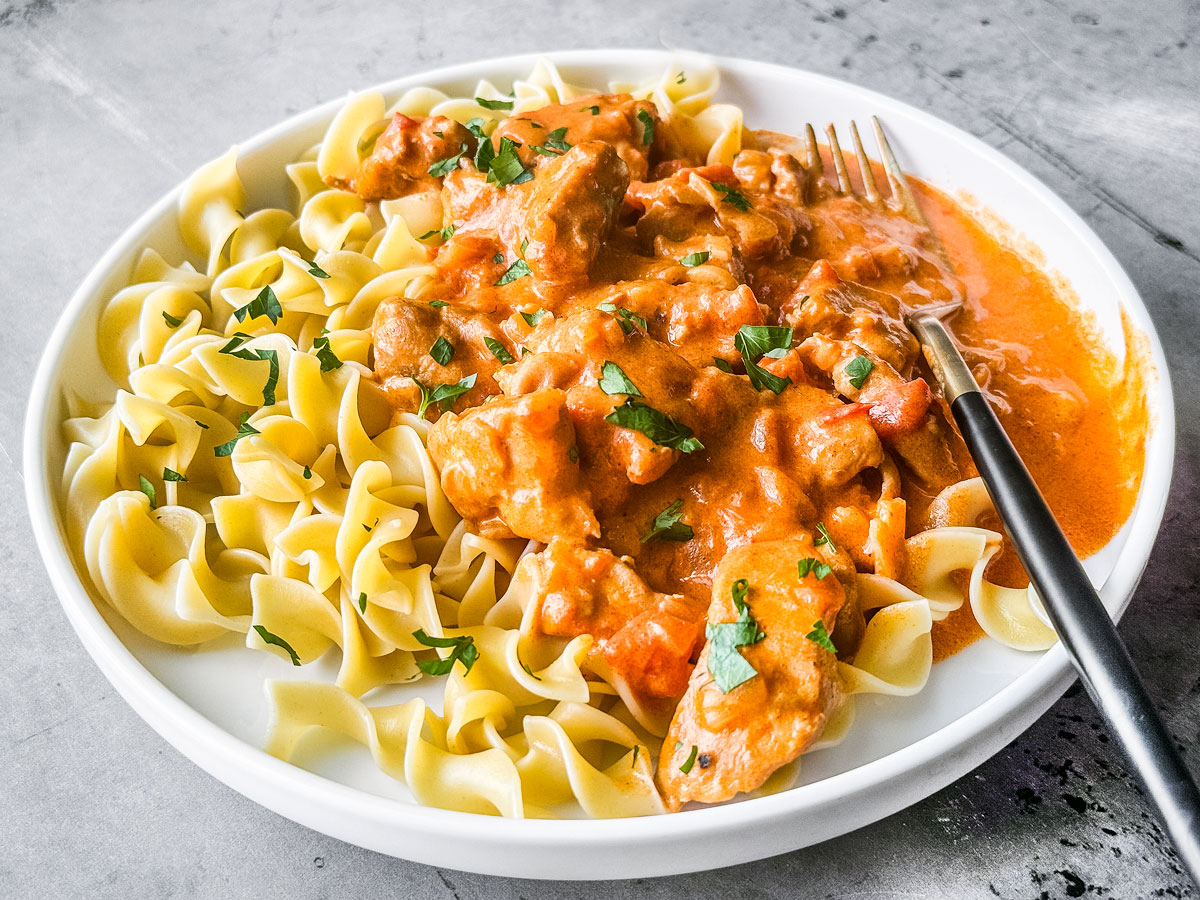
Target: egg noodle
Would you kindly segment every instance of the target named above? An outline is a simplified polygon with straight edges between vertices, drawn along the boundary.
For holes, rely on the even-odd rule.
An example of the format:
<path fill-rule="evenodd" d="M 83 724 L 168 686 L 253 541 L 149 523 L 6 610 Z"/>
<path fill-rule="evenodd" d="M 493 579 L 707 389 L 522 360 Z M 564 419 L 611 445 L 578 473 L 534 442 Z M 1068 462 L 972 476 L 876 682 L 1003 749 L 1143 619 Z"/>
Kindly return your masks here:
<path fill-rule="evenodd" d="M 351 95 L 319 143 L 286 169 L 296 197 L 292 208 L 248 210 L 234 149 L 189 178 L 179 204 L 178 226 L 190 258 L 168 262 L 152 249 L 144 250 L 129 281 L 103 308 L 97 338 L 103 364 L 118 386 L 110 403 L 96 408 L 70 395 L 63 497 L 70 542 L 100 597 L 143 634 L 170 645 L 197 646 L 229 632 L 245 635 L 245 647 L 279 656 L 278 677 L 264 684 L 272 712 L 267 751 L 286 760 L 314 725 L 335 730 L 366 746 L 379 769 L 405 784 L 419 803 L 452 810 L 509 816 L 638 816 L 664 811 L 652 770 L 666 725 L 585 664 L 591 636 L 547 640 L 533 634 L 537 544 L 486 539 L 472 533 L 447 500 L 425 445 L 429 423 L 411 413 L 394 413 L 372 374 L 372 320 L 381 300 L 418 294 L 434 271 L 422 237 L 446 224 L 436 191 L 371 204 L 326 182 L 352 175 L 393 112 L 483 120 L 489 132 L 501 118 L 584 94 L 546 61 L 512 86 L 514 113 L 484 109 L 473 99 L 510 97 L 485 80 L 470 98 L 454 98 L 432 88 L 410 89 L 391 105 L 378 93 Z M 1055 640 L 1030 592 L 998 587 L 982 576 L 1002 537 L 974 524 L 991 505 L 976 478 L 951 486 L 935 501 L 930 528 L 906 540 L 907 567 L 898 561 L 904 526 L 901 508 L 897 551 L 857 578 L 859 602 L 870 618 L 857 654 L 837 666 L 847 697 L 815 748 L 834 745 L 850 728 L 854 693 L 909 695 L 921 690 L 931 670 L 931 624 L 967 602 L 987 635 L 1011 647 L 1042 650 Z M 729 163 L 743 145 L 742 111 L 710 102 L 719 84 L 714 68 L 671 66 L 654 82 L 611 85 L 655 104 L 661 117 L 705 151 L 709 163 Z M 440 677 L 446 671 L 441 712 L 417 698 L 397 705 L 372 705 L 377 689 Z M 329 654 L 341 660 L 333 683 L 304 680 L 308 664 Z M 885 528 L 899 489 L 893 466 L 879 498 L 879 528 Z M 788 786 L 782 775 L 763 790 Z"/>

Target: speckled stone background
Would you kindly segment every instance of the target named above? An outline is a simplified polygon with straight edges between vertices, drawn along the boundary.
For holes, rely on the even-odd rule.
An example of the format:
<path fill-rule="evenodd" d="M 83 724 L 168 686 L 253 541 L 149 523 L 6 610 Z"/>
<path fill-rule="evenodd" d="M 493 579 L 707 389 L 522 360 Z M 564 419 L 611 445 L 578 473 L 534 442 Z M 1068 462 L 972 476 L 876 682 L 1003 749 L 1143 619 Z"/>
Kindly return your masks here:
<path fill-rule="evenodd" d="M 835 841 L 771 860 L 689 877 L 603 884 L 559 884 L 486 878 L 401 862 L 331 840 L 259 808 L 202 772 L 159 739 L 110 688 L 77 642 L 57 604 L 30 536 L 22 493 L 19 435 L 33 366 L 55 318 L 86 271 L 135 216 L 197 165 L 282 117 L 360 86 L 433 66 L 520 51 L 599 46 L 673 46 L 787 63 L 837 76 L 903 98 L 983 138 L 1043 179 L 1089 222 L 1125 266 L 1144 297 L 1166 345 L 1178 397 L 1179 449 L 1172 500 L 1149 570 L 1121 629 L 1194 770 L 1200 767 L 1200 554 L 1195 510 L 1200 506 L 1200 178 L 1200 3 L 1188 2 L 845 0 L 841 2 L 516 2 L 379 3 L 353 0 L 258 4 L 233 0 L 167 3 L 0 2 L 0 301 L 5 369 L 0 398 L 0 897 L 195 898 L 268 897 L 588 898 L 1170 897 L 1195 897 L 1085 696 L 1075 688 L 1019 740 L 969 776 L 903 813 Z"/>

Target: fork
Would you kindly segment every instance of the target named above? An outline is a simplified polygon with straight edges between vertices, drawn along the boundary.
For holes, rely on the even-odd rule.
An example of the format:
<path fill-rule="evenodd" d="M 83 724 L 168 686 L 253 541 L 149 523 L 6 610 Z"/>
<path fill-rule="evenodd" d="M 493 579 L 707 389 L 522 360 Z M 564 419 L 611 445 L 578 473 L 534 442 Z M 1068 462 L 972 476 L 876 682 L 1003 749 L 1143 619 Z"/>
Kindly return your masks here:
<path fill-rule="evenodd" d="M 1200 886 L 1200 793 L 1182 760 L 1104 606 L 1030 474 L 978 386 L 943 321 L 963 305 L 960 301 L 906 310 L 906 322 L 921 343 L 925 357 L 944 394 L 987 489 L 1066 652 L 1088 692 L 1131 761 L 1193 881 Z M 920 209 L 878 119 L 873 117 L 874 131 L 891 190 L 890 200 L 880 195 L 871 164 L 864 151 L 856 123 L 849 124 L 864 188 L 862 197 L 855 191 L 833 124 L 826 128 L 836 179 L 833 186 L 839 195 L 852 197 L 869 206 L 899 212 L 927 229 L 931 245 L 947 256 Z M 824 170 L 814 129 L 806 124 L 808 168 L 820 178 Z"/>

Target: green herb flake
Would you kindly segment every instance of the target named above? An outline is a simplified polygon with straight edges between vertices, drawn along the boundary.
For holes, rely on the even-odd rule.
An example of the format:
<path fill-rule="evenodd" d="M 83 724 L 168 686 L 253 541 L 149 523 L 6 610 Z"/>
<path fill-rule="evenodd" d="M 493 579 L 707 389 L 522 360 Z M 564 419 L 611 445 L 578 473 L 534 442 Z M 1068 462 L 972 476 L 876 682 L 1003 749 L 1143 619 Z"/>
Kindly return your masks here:
<path fill-rule="evenodd" d="M 805 635 L 806 639 L 816 644 L 826 650 L 835 654 L 837 651 L 826 629 L 824 624 L 821 620 L 817 620 L 814 624 L 812 630 Z"/>
<path fill-rule="evenodd" d="M 817 523 L 815 528 L 817 535 L 814 541 L 814 547 L 829 546 L 831 551 L 836 549 L 833 543 L 830 535 L 823 523 Z"/>
<path fill-rule="evenodd" d="M 858 355 L 845 366 L 845 373 L 848 377 L 851 385 L 857 390 L 861 389 L 875 366 L 869 358 L 863 355 Z"/>
<path fill-rule="evenodd" d="M 439 404 L 443 411 L 458 397 L 472 389 L 476 383 L 477 373 L 473 373 L 454 384 L 443 384 L 435 386 L 428 386 L 419 381 L 416 382 L 421 390 L 421 401 L 417 417 L 423 417 L 429 405 L 434 404 Z"/>
<path fill-rule="evenodd" d="M 293 665 L 299 667 L 301 663 L 298 655 L 288 642 L 282 638 L 272 633 L 261 625 L 254 625 L 253 627 L 265 644 L 277 646 L 285 650 L 290 658 Z"/>
<path fill-rule="evenodd" d="M 275 325 L 283 315 L 283 310 L 271 286 L 267 285 L 246 305 L 236 310 L 234 314 L 238 322 L 244 322 L 247 318 L 252 319 L 266 317 Z"/>
<path fill-rule="evenodd" d="M 600 109 L 598 105 L 593 105 L 589 106 L 581 107 L 580 111 L 584 111 L 589 112 L 592 116 L 596 116 L 600 113 Z"/>
<path fill-rule="evenodd" d="M 655 538 L 679 542 L 685 542 L 690 540 L 695 536 L 692 527 L 681 521 L 682 517 L 683 499 L 676 499 L 656 516 L 652 523 L 650 531 L 640 539 L 643 544 Z"/>
<path fill-rule="evenodd" d="M 332 371 L 342 367 L 343 362 L 331 348 L 329 338 L 325 336 L 321 336 L 314 339 L 312 345 L 320 364 L 321 373 Z"/>
<path fill-rule="evenodd" d="M 180 483 L 189 481 L 186 476 L 168 467 L 164 467 L 162 475 L 164 482 L 175 482 Z"/>
<path fill-rule="evenodd" d="M 145 494 L 149 500 L 151 510 L 157 509 L 156 489 L 152 483 L 144 476 L 139 474 L 139 484 L 141 492 Z"/>
<path fill-rule="evenodd" d="M 606 360 L 603 364 L 598 385 L 606 394 L 615 395 L 643 396 L 640 391 L 617 364 Z"/>
<path fill-rule="evenodd" d="M 328 279 L 331 277 L 327 272 L 317 265 L 315 261 L 309 262 L 308 273 L 315 278 L 322 279 Z"/>
<path fill-rule="evenodd" d="M 375 521 L 370 525 L 362 524 L 364 531 L 370 534 L 379 523 L 380 519 L 377 517 Z"/>
<path fill-rule="evenodd" d="M 635 745 L 632 749 L 631 766 L 635 764 L 638 758 L 641 745 Z"/>
<path fill-rule="evenodd" d="M 505 271 L 494 285 L 501 286 L 509 284 L 521 278 L 532 275 L 531 270 L 525 259 L 517 258 Z"/>
<path fill-rule="evenodd" d="M 312 476 L 312 471 L 310 467 L 306 465 L 303 470 L 303 476 L 305 480 L 311 480 Z"/>
<path fill-rule="evenodd" d="M 579 462 L 579 454 L 577 446 L 571 445 L 568 449 L 568 453 L 567 453 L 569 461 L 574 464 Z"/>
<path fill-rule="evenodd" d="M 648 331 L 648 325 L 646 319 L 636 314 L 624 307 L 619 307 L 610 302 L 604 302 L 599 305 L 598 309 L 618 316 L 621 329 L 627 335 L 633 332 L 635 323 L 644 331 Z"/>
<path fill-rule="evenodd" d="M 259 358 L 269 363 L 268 379 L 263 388 L 263 400 L 264 406 L 272 406 L 277 402 L 275 393 L 278 383 L 280 371 L 277 351 L 260 349 L 255 351 Z"/>
<path fill-rule="evenodd" d="M 710 251 L 702 251 L 688 254 L 679 260 L 680 264 L 689 267 L 693 267 L 701 265 L 707 262 L 710 257 Z"/>
<path fill-rule="evenodd" d="M 777 376 L 764 369 L 755 362 L 761 355 L 776 358 L 786 353 L 792 342 L 793 332 L 791 328 L 776 326 L 746 326 L 741 327 L 735 336 L 735 347 L 741 355 L 749 379 L 756 390 L 769 390 L 778 395 L 791 382 L 790 378 Z"/>
<path fill-rule="evenodd" d="M 183 320 L 175 317 L 171 315 L 164 310 L 161 314 L 167 325 L 173 329 L 177 328 L 181 325 Z"/>
<path fill-rule="evenodd" d="M 720 370 L 728 374 L 732 374 L 732 369 L 729 363 L 725 360 L 719 357 L 714 357 L 714 365 Z"/>
<path fill-rule="evenodd" d="M 440 233 L 438 229 L 435 229 L 427 231 L 416 239 L 424 241 Z"/>
<path fill-rule="evenodd" d="M 434 177 L 443 177 L 447 175 L 456 168 L 459 162 L 468 149 L 467 143 L 461 143 L 459 152 L 452 156 L 437 161 L 429 166 L 427 170 L 428 174 Z"/>
<path fill-rule="evenodd" d="M 526 663 L 522 662 L 521 661 L 520 665 L 523 671 L 533 679 L 539 682 L 543 680 L 540 676 L 536 675 Z"/>
<path fill-rule="evenodd" d="M 520 314 L 523 319 L 531 328 L 536 327 L 539 322 L 548 314 L 547 310 L 540 309 L 531 314 L 522 312 Z"/>
<path fill-rule="evenodd" d="M 488 162 L 487 169 L 487 181 L 496 183 L 503 186 L 520 184 L 533 179 L 533 172 L 525 167 L 516 151 L 520 144 L 504 136 L 500 142 L 500 148 Z M 490 146 L 490 140 L 486 145 Z"/>
<path fill-rule="evenodd" d="M 703 449 L 704 445 L 695 437 L 692 429 L 642 402 L 629 397 L 623 405 L 616 407 L 604 420 L 608 422 L 643 433 L 655 443 L 685 453 L 691 453 Z"/>
<path fill-rule="evenodd" d="M 751 208 L 751 204 L 747 197 L 738 189 L 728 186 L 719 182 L 712 182 L 714 188 L 723 195 L 722 202 L 730 204 L 740 211 L 746 212 Z"/>
<path fill-rule="evenodd" d="M 830 566 L 812 557 L 808 557 L 798 560 L 798 575 L 801 580 L 811 574 L 816 576 L 819 581 L 831 574 L 832 570 Z"/>
<path fill-rule="evenodd" d="M 695 764 L 698 753 L 698 747 L 692 744 L 690 752 L 686 760 L 679 768 L 682 773 L 689 774 L 692 770 Z"/>
<path fill-rule="evenodd" d="M 686 79 L 686 74 L 682 71 L 677 74 L 676 83 L 681 84 L 685 83 Z"/>
<path fill-rule="evenodd" d="M 493 110 L 512 110 L 514 105 L 515 98 L 493 100 L 477 97 L 475 97 L 475 102 L 480 106 L 486 109 Z"/>
<path fill-rule="evenodd" d="M 707 657 L 707 669 L 722 692 L 727 693 L 756 675 L 757 671 L 741 653 L 738 648 L 756 643 L 766 636 L 758 627 L 751 614 L 747 600 L 748 586 L 746 579 L 738 579 L 731 587 L 732 601 L 740 617 L 733 623 L 709 623 L 706 627 L 706 637 L 710 644 Z"/>
<path fill-rule="evenodd" d="M 210 426 L 198 420 L 193 420 L 196 425 L 205 430 L 209 430 Z"/>
<path fill-rule="evenodd" d="M 514 358 L 501 342 L 494 338 L 485 336 L 484 341 L 486 347 L 499 362 L 506 365 L 515 362 Z"/>
<path fill-rule="evenodd" d="M 487 136 L 484 130 L 485 120 L 481 117 L 474 117 L 465 122 L 465 127 L 480 140 L 485 140 Z"/>
<path fill-rule="evenodd" d="M 214 447 L 214 456 L 219 457 L 228 457 L 232 454 L 237 443 L 243 438 L 255 434 L 260 434 L 259 430 L 248 424 L 249 413 L 243 413 L 241 419 L 237 432 L 234 438 L 223 444 Z"/>
<path fill-rule="evenodd" d="M 242 332 L 235 332 L 228 342 L 220 348 L 218 352 L 223 354 L 230 355 L 243 360 L 256 361 L 260 359 L 253 350 L 245 349 L 240 349 L 245 342 L 253 339 L 253 336 Z"/>
<path fill-rule="evenodd" d="M 419 669 L 427 675 L 445 675 L 450 673 L 456 661 L 460 661 L 463 665 L 465 673 L 469 672 L 478 658 L 478 650 L 471 635 L 461 635 L 456 637 L 444 638 L 431 637 L 422 629 L 418 629 L 412 635 L 419 643 L 425 646 L 439 648 L 452 648 L 449 657 L 430 660 L 419 660 L 417 664 Z"/>
<path fill-rule="evenodd" d="M 446 301 L 438 300 L 430 301 L 428 305 L 433 308 L 443 308 L 448 305 Z"/>
<path fill-rule="evenodd" d="M 653 144 L 655 133 L 655 125 L 654 120 L 650 113 L 645 109 L 639 109 L 636 116 L 643 125 L 642 143 L 644 147 Z"/>
<path fill-rule="evenodd" d="M 366 610 L 367 602 L 367 594 L 364 592 L 360 592 L 358 599 L 358 604 L 361 613 L 365 614 Z"/>
<path fill-rule="evenodd" d="M 439 336 L 430 348 L 429 353 L 430 357 L 441 366 L 446 366 L 454 356 L 455 348 L 445 337 Z"/>

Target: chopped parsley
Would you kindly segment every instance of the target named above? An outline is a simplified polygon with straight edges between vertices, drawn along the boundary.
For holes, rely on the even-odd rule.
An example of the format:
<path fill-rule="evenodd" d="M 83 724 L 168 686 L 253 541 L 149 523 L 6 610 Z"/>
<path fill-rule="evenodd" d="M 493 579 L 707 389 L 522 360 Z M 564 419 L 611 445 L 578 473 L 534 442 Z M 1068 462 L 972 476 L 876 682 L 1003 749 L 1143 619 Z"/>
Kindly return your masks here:
<path fill-rule="evenodd" d="M 617 364 L 606 360 L 603 364 L 598 385 L 606 394 L 615 395 L 643 396 L 640 391 Z"/>
<path fill-rule="evenodd" d="M 580 108 L 580 111 L 585 111 L 590 112 L 591 115 L 594 116 L 598 115 L 600 110 L 598 105 L 592 105 Z"/>
<path fill-rule="evenodd" d="M 164 467 L 162 475 L 164 482 L 187 482 L 188 480 L 186 476 L 168 467 Z"/>
<path fill-rule="evenodd" d="M 255 351 L 260 359 L 266 360 L 269 364 L 268 378 L 263 388 L 263 398 L 264 406 L 273 406 L 276 402 L 275 392 L 278 382 L 280 371 L 277 351 L 259 349 Z"/>
<path fill-rule="evenodd" d="M 500 286 L 506 285 L 526 276 L 530 276 L 532 273 L 530 267 L 524 259 L 518 258 L 510 265 L 495 283 L 495 285 Z"/>
<path fill-rule="evenodd" d="M 376 527 L 380 521 L 378 516 L 375 521 L 370 525 L 363 523 L 362 526 L 365 532 L 370 533 L 373 531 L 374 527 Z"/>
<path fill-rule="evenodd" d="M 235 310 L 234 314 L 238 322 L 243 322 L 248 318 L 253 319 L 266 316 L 273 324 L 277 324 L 284 312 L 271 286 L 267 284 L 254 299 L 244 306 Z"/>
<path fill-rule="evenodd" d="M 293 665 L 299 667 L 301 663 L 298 655 L 288 642 L 282 638 L 272 633 L 260 624 L 252 626 L 264 643 L 280 647 L 287 652 Z"/>
<path fill-rule="evenodd" d="M 429 355 L 441 366 L 446 366 L 454 356 L 455 348 L 445 337 L 439 336 L 429 350 Z"/>
<path fill-rule="evenodd" d="M 486 159 L 487 181 L 496 183 L 502 186 L 520 184 L 533 179 L 533 172 L 525 167 L 516 151 L 520 144 L 502 136 L 498 152 L 493 149 L 490 140 L 481 143 L 481 151 L 484 146 L 490 149 L 482 154 Z M 481 154 L 477 153 L 476 160 L 478 169 L 478 162 Z"/>
<path fill-rule="evenodd" d="M 815 529 L 818 535 L 814 540 L 814 547 L 821 547 L 827 544 L 832 551 L 836 549 L 833 543 L 830 535 L 823 523 L 817 523 Z"/>
<path fill-rule="evenodd" d="M 303 470 L 303 476 L 305 480 L 311 480 L 312 476 L 312 471 L 310 467 L 306 465 Z"/>
<path fill-rule="evenodd" d="M 824 624 L 821 620 L 817 620 L 814 624 L 812 630 L 805 635 L 806 639 L 816 644 L 826 650 L 836 654 L 837 650 L 830 637 L 826 629 Z"/>
<path fill-rule="evenodd" d="M 152 483 L 144 476 L 139 473 L 139 489 L 146 495 L 149 500 L 151 510 L 157 509 L 156 489 Z"/>
<path fill-rule="evenodd" d="M 737 189 L 718 182 L 712 182 L 714 188 L 723 195 L 722 202 L 730 204 L 740 211 L 746 212 L 751 208 L 751 204 L 747 197 Z"/>
<path fill-rule="evenodd" d="M 193 420 L 196 425 L 205 430 L 207 430 L 211 427 L 209 425 L 198 420 Z"/>
<path fill-rule="evenodd" d="M 748 583 L 745 579 L 738 579 L 731 587 L 733 604 L 739 615 L 735 622 L 706 624 L 706 637 L 710 643 L 707 658 L 708 671 L 722 692 L 726 694 L 756 675 L 757 671 L 737 648 L 754 644 L 765 638 L 751 614 L 747 603 Z"/>
<path fill-rule="evenodd" d="M 435 229 L 431 230 L 419 236 L 418 239 L 423 241 L 435 236 L 440 236 L 443 241 L 447 241 L 452 237 L 456 230 L 457 226 L 452 223 L 439 230 Z"/>
<path fill-rule="evenodd" d="M 572 145 L 564 140 L 568 127 L 563 126 L 549 133 L 542 145 L 531 145 L 531 149 L 544 156 L 555 156 L 560 155 L 570 150 Z"/>
<path fill-rule="evenodd" d="M 644 331 L 648 331 L 647 320 L 624 307 L 619 307 L 609 301 L 599 304 L 598 310 L 618 315 L 621 329 L 627 335 L 633 332 L 635 322 Z"/>
<path fill-rule="evenodd" d="M 754 361 L 761 356 L 777 358 L 786 353 L 792 342 L 793 329 L 780 326 L 754 326 L 746 325 L 741 327 L 735 336 L 735 347 L 740 353 L 751 383 L 759 391 L 767 389 L 778 395 L 791 382 L 790 378 L 777 376 L 764 369 Z"/>
<path fill-rule="evenodd" d="M 479 97 L 475 97 L 475 102 L 482 107 L 491 110 L 512 110 L 514 105 L 514 98 L 491 100 Z"/>
<path fill-rule="evenodd" d="M 228 342 L 217 351 L 220 353 L 234 356 L 240 359 L 254 361 L 260 359 L 250 349 L 238 349 L 247 341 L 253 339 L 253 336 L 242 332 L 235 332 Z"/>
<path fill-rule="evenodd" d="M 547 310 L 543 309 L 540 309 L 531 314 L 522 312 L 520 314 L 524 321 L 531 327 L 536 327 L 539 322 L 547 315 Z"/>
<path fill-rule="evenodd" d="M 315 263 L 315 260 L 309 263 L 308 273 L 316 278 L 323 279 L 327 279 L 331 277 L 330 275 Z"/>
<path fill-rule="evenodd" d="M 442 308 L 448 305 L 446 301 L 438 300 L 430 301 L 428 305 L 433 308 Z"/>
<path fill-rule="evenodd" d="M 636 116 L 643 125 L 642 143 L 644 147 L 653 144 L 655 133 L 655 125 L 654 120 L 650 113 L 644 109 L 639 109 Z"/>
<path fill-rule="evenodd" d="M 360 592 L 358 599 L 358 604 L 361 613 L 365 614 L 367 603 L 367 594 L 364 592 Z"/>
<path fill-rule="evenodd" d="M 473 373 L 454 384 L 445 384 L 434 386 L 428 386 L 419 381 L 416 381 L 421 391 L 421 401 L 417 417 L 423 418 L 429 405 L 434 404 L 439 404 L 443 412 L 451 402 L 474 387 L 477 375 Z"/>
<path fill-rule="evenodd" d="M 874 367 L 874 363 L 867 357 L 863 355 L 858 355 L 845 366 L 845 373 L 849 379 L 850 383 L 856 390 L 861 389 Z"/>
<path fill-rule="evenodd" d="M 658 514 L 652 522 L 651 530 L 640 541 L 644 543 L 656 538 L 679 542 L 685 542 L 695 537 L 692 527 L 681 521 L 682 517 L 683 499 L 677 499 Z"/>
<path fill-rule="evenodd" d="M 449 157 L 441 159 L 430 165 L 427 170 L 428 174 L 435 177 L 443 177 L 447 175 L 457 167 L 458 163 L 467 151 L 469 146 L 465 143 L 461 143 L 459 152 Z"/>
<path fill-rule="evenodd" d="M 695 764 L 698 753 L 698 747 L 692 744 L 690 752 L 686 760 L 678 769 L 685 774 L 689 774 Z"/>
<path fill-rule="evenodd" d="M 504 346 L 501 342 L 491 337 L 484 337 L 484 343 L 487 348 L 497 360 L 506 365 L 515 362 L 514 358 Z"/>
<path fill-rule="evenodd" d="M 676 81 L 677 84 L 683 84 L 686 80 L 686 76 L 684 72 L 680 71 L 677 76 Z"/>
<path fill-rule="evenodd" d="M 164 310 L 161 314 L 167 325 L 173 329 L 179 327 L 182 323 L 182 319 L 172 316 Z"/>
<path fill-rule="evenodd" d="M 832 570 L 830 566 L 812 557 L 808 557 L 798 560 L 798 576 L 802 579 L 811 574 L 815 575 L 819 581 L 830 575 Z"/>
<path fill-rule="evenodd" d="M 579 453 L 576 445 L 571 445 L 568 449 L 567 453 L 569 461 L 574 464 L 579 462 Z"/>
<path fill-rule="evenodd" d="M 732 369 L 729 363 L 725 360 L 719 357 L 714 357 L 714 365 L 720 370 L 725 373 L 732 374 Z"/>
<path fill-rule="evenodd" d="M 702 251 L 688 254 L 679 260 L 680 264 L 689 267 L 693 267 L 701 265 L 707 262 L 710 257 L 710 251 Z"/>
<path fill-rule="evenodd" d="M 336 355 L 330 345 L 328 336 L 321 336 L 313 339 L 313 348 L 316 352 L 317 357 L 320 362 L 321 372 L 326 372 L 338 369 L 344 364 Z"/>
<path fill-rule="evenodd" d="M 236 435 L 229 441 L 223 444 L 214 447 L 214 456 L 219 457 L 228 457 L 232 454 L 237 443 L 243 438 L 255 434 L 260 434 L 261 432 L 248 423 L 250 413 L 243 413 Z"/>
<path fill-rule="evenodd" d="M 430 660 L 419 660 L 417 664 L 419 669 L 427 675 L 445 675 L 450 673 L 456 661 L 462 661 L 465 672 L 469 672 L 478 658 L 478 650 L 471 635 L 463 635 L 447 638 L 430 637 L 422 628 L 412 633 L 413 637 L 424 646 L 440 648 L 452 648 L 449 657 Z"/>
<path fill-rule="evenodd" d="M 656 444 L 687 453 L 703 449 L 704 445 L 695 437 L 692 429 L 648 405 L 628 396 L 624 404 L 615 408 L 604 420 L 613 424 L 643 433 Z"/>

